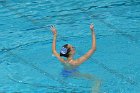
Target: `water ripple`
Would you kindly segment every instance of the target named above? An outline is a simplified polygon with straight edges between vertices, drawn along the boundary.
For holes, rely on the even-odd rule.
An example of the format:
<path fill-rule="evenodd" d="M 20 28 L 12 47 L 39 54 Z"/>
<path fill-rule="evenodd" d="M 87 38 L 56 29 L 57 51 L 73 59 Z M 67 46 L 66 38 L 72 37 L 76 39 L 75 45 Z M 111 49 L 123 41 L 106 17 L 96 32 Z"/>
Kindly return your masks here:
<path fill-rule="evenodd" d="M 34 41 L 25 43 L 23 44 L 17 45 L 11 48 L 4 48 L 0 49 L 0 52 L 5 53 L 9 51 L 13 50 L 24 47 L 27 46 L 25 47 L 29 46 L 39 43 L 43 43 L 48 44 L 52 43 L 52 39 L 46 39 L 44 40 Z M 89 35 L 84 36 L 86 35 L 81 36 L 83 35 L 78 36 L 80 35 L 74 35 L 76 36 L 73 35 L 71 36 L 64 36 L 66 37 L 62 36 L 58 36 L 57 41 L 57 42 L 66 41 L 69 39 L 72 40 L 70 39 L 75 39 L 80 38 L 78 39 L 82 38 L 81 39 Z M 102 37 L 113 36 L 111 35 L 97 35 L 97 39 L 104 38 Z"/>

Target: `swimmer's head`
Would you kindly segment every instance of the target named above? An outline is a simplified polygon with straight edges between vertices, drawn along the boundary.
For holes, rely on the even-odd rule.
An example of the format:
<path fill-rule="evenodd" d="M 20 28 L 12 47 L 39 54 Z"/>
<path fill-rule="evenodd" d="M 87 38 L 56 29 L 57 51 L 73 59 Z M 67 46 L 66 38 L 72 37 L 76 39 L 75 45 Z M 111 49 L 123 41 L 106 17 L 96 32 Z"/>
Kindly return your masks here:
<path fill-rule="evenodd" d="M 75 54 L 75 50 L 73 46 L 69 44 L 65 44 L 61 49 L 60 54 L 60 56 L 63 56 L 68 58 L 70 56 Z"/>

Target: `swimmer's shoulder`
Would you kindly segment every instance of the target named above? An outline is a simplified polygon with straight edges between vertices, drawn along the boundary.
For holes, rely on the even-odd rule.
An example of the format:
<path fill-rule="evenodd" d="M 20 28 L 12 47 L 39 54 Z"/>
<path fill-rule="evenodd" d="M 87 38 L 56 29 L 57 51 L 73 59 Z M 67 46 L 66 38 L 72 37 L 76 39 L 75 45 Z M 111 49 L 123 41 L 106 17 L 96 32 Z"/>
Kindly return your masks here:
<path fill-rule="evenodd" d="M 81 65 L 84 61 L 85 63 L 86 58 L 85 60 L 86 57 L 82 56 L 84 57 L 82 57 L 72 61 L 71 64 L 77 66 Z"/>

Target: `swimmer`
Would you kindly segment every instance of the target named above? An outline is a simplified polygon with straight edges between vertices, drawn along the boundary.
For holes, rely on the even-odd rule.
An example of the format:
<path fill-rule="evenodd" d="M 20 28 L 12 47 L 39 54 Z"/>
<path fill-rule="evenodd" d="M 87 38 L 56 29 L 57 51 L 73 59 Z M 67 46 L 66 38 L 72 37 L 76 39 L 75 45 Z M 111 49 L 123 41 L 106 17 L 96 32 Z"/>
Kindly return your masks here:
<path fill-rule="evenodd" d="M 56 50 L 56 45 L 57 31 L 55 27 L 56 26 L 51 26 L 51 30 L 53 34 L 52 53 L 53 51 L 53 53 L 62 64 L 63 64 L 64 68 L 62 71 L 62 75 L 65 77 L 75 76 L 78 77 L 89 79 L 93 82 L 95 79 L 95 84 L 96 85 L 92 86 L 92 92 L 94 93 L 98 93 L 99 91 L 99 89 L 101 81 L 96 77 L 90 74 L 85 73 L 87 74 L 80 73 L 77 69 L 78 66 L 84 62 L 89 58 L 90 58 L 93 53 L 95 52 L 96 48 L 96 39 L 94 31 L 94 27 L 92 23 L 90 26 L 90 27 L 92 38 L 92 45 L 90 50 L 84 55 L 77 59 L 73 59 L 73 57 L 76 51 L 75 50 L 75 46 L 74 48 L 71 44 L 67 44 L 63 45 L 60 51 L 60 52 L 59 54 Z M 61 57 L 65 57 L 66 59 L 66 60 L 63 58 Z"/>
<path fill-rule="evenodd" d="M 74 47 L 70 44 L 66 44 L 62 46 L 60 53 L 59 54 L 56 50 L 56 45 L 57 31 L 55 27 L 53 26 L 51 26 L 51 30 L 53 34 L 53 38 L 52 49 L 53 54 L 57 57 L 59 61 L 63 63 L 65 65 L 69 65 L 69 67 L 76 67 L 83 63 L 84 62 L 95 52 L 96 48 L 96 40 L 94 31 L 94 27 L 92 23 L 90 26 L 90 27 L 92 38 L 92 44 L 91 48 L 86 54 L 81 57 L 77 59 L 73 59 L 73 57 L 76 51 L 75 52 L 75 47 Z M 66 60 L 62 58 L 62 57 L 66 57 Z"/>

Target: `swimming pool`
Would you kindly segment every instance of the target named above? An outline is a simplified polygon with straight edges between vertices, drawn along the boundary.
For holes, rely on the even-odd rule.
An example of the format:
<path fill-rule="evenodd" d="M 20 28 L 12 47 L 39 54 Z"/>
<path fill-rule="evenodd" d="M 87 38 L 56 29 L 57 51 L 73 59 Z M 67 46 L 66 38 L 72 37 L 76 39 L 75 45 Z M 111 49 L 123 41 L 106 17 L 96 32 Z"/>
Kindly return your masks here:
<path fill-rule="evenodd" d="M 92 88 L 94 88 L 95 81 L 91 81 L 83 78 L 73 77 L 65 78 L 61 76 L 61 72 L 63 67 L 60 63 L 52 54 L 51 48 L 52 42 L 52 34 L 50 30 L 50 25 L 54 24 L 58 30 L 57 47 L 58 52 L 63 44 L 69 43 L 76 47 L 76 52 L 75 58 L 77 58 L 84 54 L 90 48 L 91 42 L 91 35 L 89 27 L 90 23 L 94 22 L 97 41 L 97 49 L 95 53 L 92 57 L 78 68 L 81 73 L 85 73 L 96 76 L 101 80 L 100 93 L 139 93 L 140 89 L 139 79 L 140 75 L 140 65 L 139 61 L 140 51 L 140 15 L 140 1 L 136 0 L 85 0 L 87 1 L 79 0 L 60 0 L 62 1 L 54 0 L 0 0 L 0 56 L 0 93 L 91 93 Z"/>

